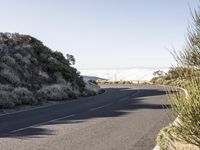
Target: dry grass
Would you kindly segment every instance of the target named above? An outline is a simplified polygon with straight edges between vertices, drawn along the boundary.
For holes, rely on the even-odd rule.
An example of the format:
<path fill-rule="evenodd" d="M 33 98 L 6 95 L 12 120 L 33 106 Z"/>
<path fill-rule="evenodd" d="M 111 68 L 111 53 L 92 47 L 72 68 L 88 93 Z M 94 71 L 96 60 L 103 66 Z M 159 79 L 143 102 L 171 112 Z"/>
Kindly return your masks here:
<path fill-rule="evenodd" d="M 183 147 L 187 147 L 190 146 L 196 147 L 200 150 L 200 83 L 200 79 L 198 78 L 191 78 L 188 83 L 185 87 L 188 93 L 186 97 L 181 91 L 174 94 L 169 95 L 172 108 L 174 111 L 176 116 L 178 116 L 178 121 L 174 124 L 164 128 L 160 132 L 157 138 L 157 142 L 161 148 L 161 150 L 174 149 L 187 149 Z M 183 148 L 178 148 L 178 147 L 182 147 Z"/>

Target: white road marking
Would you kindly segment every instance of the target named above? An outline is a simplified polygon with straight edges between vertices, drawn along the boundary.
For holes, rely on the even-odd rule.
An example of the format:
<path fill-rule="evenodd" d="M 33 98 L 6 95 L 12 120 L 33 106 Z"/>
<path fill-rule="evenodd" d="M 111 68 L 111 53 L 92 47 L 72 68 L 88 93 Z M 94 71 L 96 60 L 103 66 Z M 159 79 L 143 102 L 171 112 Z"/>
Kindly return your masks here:
<path fill-rule="evenodd" d="M 10 131 L 10 133 L 14 133 L 25 130 L 30 128 L 34 128 L 39 126 L 42 125 L 53 122 L 60 120 L 65 119 L 72 117 L 73 117 L 77 114 L 73 114 L 71 115 L 67 115 L 69 116 L 62 117 L 55 119 L 44 122 L 39 123 L 34 125 L 22 128 L 16 130 Z"/>
<path fill-rule="evenodd" d="M 111 103 L 98 107 L 90 109 L 89 111 L 93 111 L 104 108 L 113 104 L 114 103 Z"/>
<path fill-rule="evenodd" d="M 127 97 L 120 99 L 119 102 L 122 102 L 128 100 L 129 97 Z"/>
<path fill-rule="evenodd" d="M 132 98 L 130 97 L 126 97 L 121 99 L 117 102 L 122 102 L 128 100 L 130 98 Z M 137 90 L 134 94 L 130 95 L 133 97 L 134 96 L 135 96 L 141 91 Z"/>
<path fill-rule="evenodd" d="M 133 94 L 130 96 L 136 96 L 139 92 L 140 94 L 140 90 L 138 90 Z"/>

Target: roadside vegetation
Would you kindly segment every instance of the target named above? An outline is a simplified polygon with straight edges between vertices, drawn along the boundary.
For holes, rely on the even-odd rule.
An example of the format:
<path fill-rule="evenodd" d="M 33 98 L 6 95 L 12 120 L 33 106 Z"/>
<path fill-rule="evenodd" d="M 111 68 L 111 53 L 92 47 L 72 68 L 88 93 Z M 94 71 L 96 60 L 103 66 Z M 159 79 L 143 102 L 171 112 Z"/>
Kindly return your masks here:
<path fill-rule="evenodd" d="M 178 63 L 178 67 L 174 67 L 170 69 L 167 73 L 161 72 L 163 71 L 158 71 L 154 73 L 155 77 L 151 81 L 156 84 L 163 84 L 177 86 L 182 87 L 188 91 L 186 95 L 181 92 L 178 92 L 169 94 L 169 97 L 172 108 L 174 111 L 174 115 L 178 116 L 177 120 L 173 123 L 161 130 L 157 138 L 157 142 L 161 150 L 182 149 L 195 150 L 200 149 L 200 10 L 194 12 L 193 19 L 194 17 L 194 23 L 192 27 L 189 32 L 186 47 L 180 52 L 173 52 L 174 56 Z"/>
<path fill-rule="evenodd" d="M 96 82 L 99 84 L 127 84 L 125 85 L 134 84 L 148 84 L 151 82 L 148 81 L 142 80 L 138 81 L 140 80 L 136 81 L 133 81 L 129 80 L 131 81 L 123 80 L 116 81 L 106 80 L 97 80 Z"/>
<path fill-rule="evenodd" d="M 200 76 L 200 69 L 191 67 L 181 66 L 177 66 L 179 67 L 171 67 L 167 73 L 166 71 L 166 73 L 160 70 L 153 72 L 154 78 L 152 78 L 150 82 L 154 84 L 169 85 L 175 86 L 182 87 L 184 88 L 188 83 L 190 78 L 195 77 L 196 77 Z"/>
<path fill-rule="evenodd" d="M 93 95 L 97 94 L 100 89 L 98 85 L 84 82 L 78 71 L 73 67 L 71 66 L 75 64 L 75 58 L 71 55 L 67 54 L 65 58 L 61 52 L 52 50 L 47 47 L 40 41 L 35 38 L 28 35 L 23 35 L 16 33 L 0 33 L 0 108 L 11 108 L 18 105 L 33 105 L 54 100 L 54 101 L 71 99 L 80 97 L 81 96 L 86 96 Z"/>

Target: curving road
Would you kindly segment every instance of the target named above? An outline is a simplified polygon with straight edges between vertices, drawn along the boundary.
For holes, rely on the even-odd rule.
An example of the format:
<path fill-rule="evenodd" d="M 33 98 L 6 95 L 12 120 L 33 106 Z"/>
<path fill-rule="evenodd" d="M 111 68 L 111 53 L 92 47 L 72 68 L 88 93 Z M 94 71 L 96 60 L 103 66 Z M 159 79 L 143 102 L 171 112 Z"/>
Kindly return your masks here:
<path fill-rule="evenodd" d="M 156 136 L 159 130 L 171 121 L 167 116 L 167 112 L 171 111 L 162 106 L 163 104 L 167 105 L 166 94 L 161 86 L 143 85 L 105 85 L 101 87 L 106 88 L 106 92 L 97 96 L 81 98 L 77 100 L 40 108 L 4 115 L 0 115 L 0 150 L 151 150 L 155 145 Z"/>

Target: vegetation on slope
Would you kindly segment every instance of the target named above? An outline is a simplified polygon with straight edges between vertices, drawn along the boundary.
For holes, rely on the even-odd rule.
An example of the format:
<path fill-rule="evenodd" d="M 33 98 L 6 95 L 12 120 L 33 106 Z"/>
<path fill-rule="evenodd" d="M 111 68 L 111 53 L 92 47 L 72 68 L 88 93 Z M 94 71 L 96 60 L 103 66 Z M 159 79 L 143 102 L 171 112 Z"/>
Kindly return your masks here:
<path fill-rule="evenodd" d="M 47 47 L 43 45 L 43 43 L 35 38 L 28 35 L 21 35 L 17 33 L 12 34 L 10 33 L 0 33 L 0 108 L 8 108 L 23 104 L 33 104 L 50 100 L 65 100 L 71 98 L 76 98 L 83 95 L 84 96 L 90 95 L 96 93 L 90 89 L 88 91 L 88 88 L 77 70 L 70 65 L 75 63 L 75 58 L 71 55 L 67 55 L 67 60 L 62 53 L 57 51 L 53 51 Z"/>

